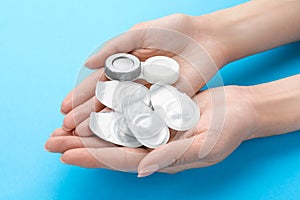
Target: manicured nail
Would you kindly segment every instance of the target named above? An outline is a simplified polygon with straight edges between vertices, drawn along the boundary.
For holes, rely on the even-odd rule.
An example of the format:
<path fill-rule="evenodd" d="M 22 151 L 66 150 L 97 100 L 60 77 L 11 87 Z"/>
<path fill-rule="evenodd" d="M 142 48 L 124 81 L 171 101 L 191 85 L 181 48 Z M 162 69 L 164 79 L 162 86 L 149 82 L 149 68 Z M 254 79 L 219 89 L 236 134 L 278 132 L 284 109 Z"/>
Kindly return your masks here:
<path fill-rule="evenodd" d="M 138 174 L 138 177 L 145 177 L 150 175 L 157 171 L 159 168 L 160 167 L 156 164 L 148 166 L 147 166 L 141 169 Z"/>
<path fill-rule="evenodd" d="M 49 136 L 51 137 L 55 137 L 60 135 L 54 132 Z"/>
<path fill-rule="evenodd" d="M 63 130 L 67 132 L 69 132 L 73 130 L 69 128 L 67 128 L 65 127 L 63 123 L 62 128 Z"/>
<path fill-rule="evenodd" d="M 60 161 L 65 164 L 68 164 L 65 162 L 64 161 L 62 158 L 63 157 L 60 157 Z"/>
<path fill-rule="evenodd" d="M 50 149 L 48 149 L 46 145 L 47 145 L 47 143 L 44 147 L 45 152 L 46 151 L 51 152 Z"/>
<path fill-rule="evenodd" d="M 138 176 L 136 177 L 141 178 L 149 176 L 155 172 L 150 172 L 152 173 L 138 173 Z"/>
<path fill-rule="evenodd" d="M 84 64 L 84 65 L 87 69 L 88 67 L 89 62 L 87 60 Z"/>
<path fill-rule="evenodd" d="M 61 109 L 60 108 L 60 113 L 64 115 L 66 115 L 66 113 Z"/>
<path fill-rule="evenodd" d="M 71 128 L 66 126 L 67 121 L 66 123 L 65 120 L 64 120 L 62 124 L 62 129 L 65 131 L 69 132 L 74 129 L 72 128 L 74 127 Z M 69 125 L 70 125 L 70 121 L 69 123 L 68 121 Z M 73 125 L 71 125 L 71 126 L 75 126 Z M 66 120 L 66 117 L 65 118 Z"/>

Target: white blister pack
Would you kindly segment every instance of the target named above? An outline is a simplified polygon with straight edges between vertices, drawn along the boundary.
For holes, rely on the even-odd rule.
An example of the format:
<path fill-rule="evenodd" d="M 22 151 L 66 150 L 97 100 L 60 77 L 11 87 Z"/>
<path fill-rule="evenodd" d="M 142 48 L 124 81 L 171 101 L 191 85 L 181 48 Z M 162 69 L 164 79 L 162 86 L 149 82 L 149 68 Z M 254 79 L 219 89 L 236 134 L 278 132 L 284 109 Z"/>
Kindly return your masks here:
<path fill-rule="evenodd" d="M 114 80 L 105 82 L 99 81 L 96 88 L 96 98 L 104 105 L 113 110 L 108 112 L 92 112 L 90 116 L 90 128 L 94 134 L 105 140 L 122 146 L 133 147 L 145 146 L 149 148 L 154 148 L 167 143 L 170 137 L 170 132 L 169 128 L 180 131 L 185 131 L 194 127 L 197 123 L 200 117 L 200 112 L 198 107 L 194 101 L 188 96 L 169 84 L 174 83 L 179 79 L 179 66 L 177 62 L 170 58 L 162 56 L 156 56 L 148 59 L 143 64 L 133 55 L 120 53 L 110 56 L 106 61 L 106 67 L 105 72 L 107 77 Z M 150 89 L 139 83 L 131 82 L 138 79 L 143 79 L 153 84 Z"/>

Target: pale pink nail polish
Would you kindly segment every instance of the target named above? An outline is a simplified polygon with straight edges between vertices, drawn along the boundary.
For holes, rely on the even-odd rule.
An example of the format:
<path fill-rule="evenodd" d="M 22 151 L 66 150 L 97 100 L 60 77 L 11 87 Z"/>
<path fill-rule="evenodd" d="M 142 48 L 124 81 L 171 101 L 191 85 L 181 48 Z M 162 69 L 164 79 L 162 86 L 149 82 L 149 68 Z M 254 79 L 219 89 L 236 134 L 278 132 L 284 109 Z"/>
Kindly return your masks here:
<path fill-rule="evenodd" d="M 150 175 L 154 173 L 158 170 L 159 170 L 159 166 L 156 164 L 152 165 L 150 165 L 143 168 L 139 171 L 138 176 L 139 177 L 145 177 Z"/>

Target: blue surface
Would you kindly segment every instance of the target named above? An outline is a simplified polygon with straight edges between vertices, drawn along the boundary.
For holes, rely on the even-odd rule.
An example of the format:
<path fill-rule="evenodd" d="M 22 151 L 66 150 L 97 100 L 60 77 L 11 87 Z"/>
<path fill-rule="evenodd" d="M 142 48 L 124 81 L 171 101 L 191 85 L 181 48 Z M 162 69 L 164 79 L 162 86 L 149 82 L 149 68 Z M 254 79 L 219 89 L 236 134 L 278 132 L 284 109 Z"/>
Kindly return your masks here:
<path fill-rule="evenodd" d="M 245 142 L 229 157 L 224 161 L 211 167 L 186 171 L 175 175 L 156 174 L 148 178 L 138 179 L 135 174 L 129 174 L 98 169 L 84 169 L 61 164 L 58 155 L 45 152 L 43 146 L 53 129 L 61 125 L 63 117 L 59 113 L 60 103 L 65 95 L 73 86 L 79 67 L 85 58 L 96 45 L 126 30 L 136 23 L 174 13 L 182 13 L 198 15 L 234 5 L 245 1 L 240 0 L 192 1 L 173 0 L 135 1 L 70 1 L 42 1 L 34 0 L 22 1 L 12 0 L 8 1 L 0 0 L 0 54 L 1 60 L 0 87 L 1 91 L 0 102 L 1 139 L 0 144 L 0 199 L 149 199 L 153 198 L 178 199 L 300 199 L 300 132 L 270 138 L 258 139 Z M 300 43 L 295 43 L 232 63 L 221 71 L 226 85 L 231 84 L 248 85 L 261 83 L 300 73 Z"/>

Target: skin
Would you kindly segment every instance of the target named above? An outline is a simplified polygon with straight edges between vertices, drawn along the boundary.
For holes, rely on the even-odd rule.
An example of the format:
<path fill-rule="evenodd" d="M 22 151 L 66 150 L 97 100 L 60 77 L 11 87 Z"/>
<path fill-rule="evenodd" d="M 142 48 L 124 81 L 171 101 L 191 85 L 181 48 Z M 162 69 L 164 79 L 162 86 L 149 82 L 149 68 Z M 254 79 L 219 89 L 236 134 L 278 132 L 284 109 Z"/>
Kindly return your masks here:
<path fill-rule="evenodd" d="M 245 87 L 229 86 L 211 89 L 198 93 L 197 92 L 219 69 L 228 63 L 246 56 L 250 55 L 288 43 L 300 40 L 300 22 L 300 2 L 291 0 L 273 2 L 262 0 L 245 3 L 238 6 L 202 16 L 194 17 L 178 14 L 152 21 L 141 23 L 135 26 L 128 32 L 108 42 L 102 49 L 87 60 L 86 66 L 93 69 L 98 69 L 71 92 L 67 96 L 62 104 L 61 111 L 66 114 L 62 128 L 56 129 L 44 147 L 49 151 L 62 153 L 61 161 L 65 163 L 85 167 L 105 168 L 123 171 L 138 171 L 140 177 L 149 175 L 156 171 L 174 173 L 187 169 L 207 166 L 220 162 L 239 146 L 243 141 L 254 138 L 281 134 L 300 129 L 300 109 L 298 105 L 300 98 L 300 75 L 295 76 L 285 79 L 261 85 Z M 172 140 L 167 144 L 153 150 L 141 148 L 132 149 L 124 147 L 118 147 L 94 136 L 88 127 L 89 115 L 91 111 L 98 111 L 107 109 L 95 101 L 94 93 L 97 80 L 106 80 L 103 71 L 104 60 L 110 55 L 118 52 L 129 52 L 137 56 L 142 60 L 155 55 L 163 55 L 171 57 L 178 61 L 181 67 L 181 79 L 174 85 L 193 97 L 199 106 L 201 113 L 200 121 L 196 127 L 184 133 L 172 132 Z M 180 37 L 174 45 L 164 44 L 165 38 L 164 32 L 158 32 L 157 28 L 174 30 L 188 36 L 189 40 Z M 167 51 L 163 46 L 169 45 Z M 154 28 L 154 32 L 148 31 Z M 193 45 L 196 41 L 198 45 Z"/>

